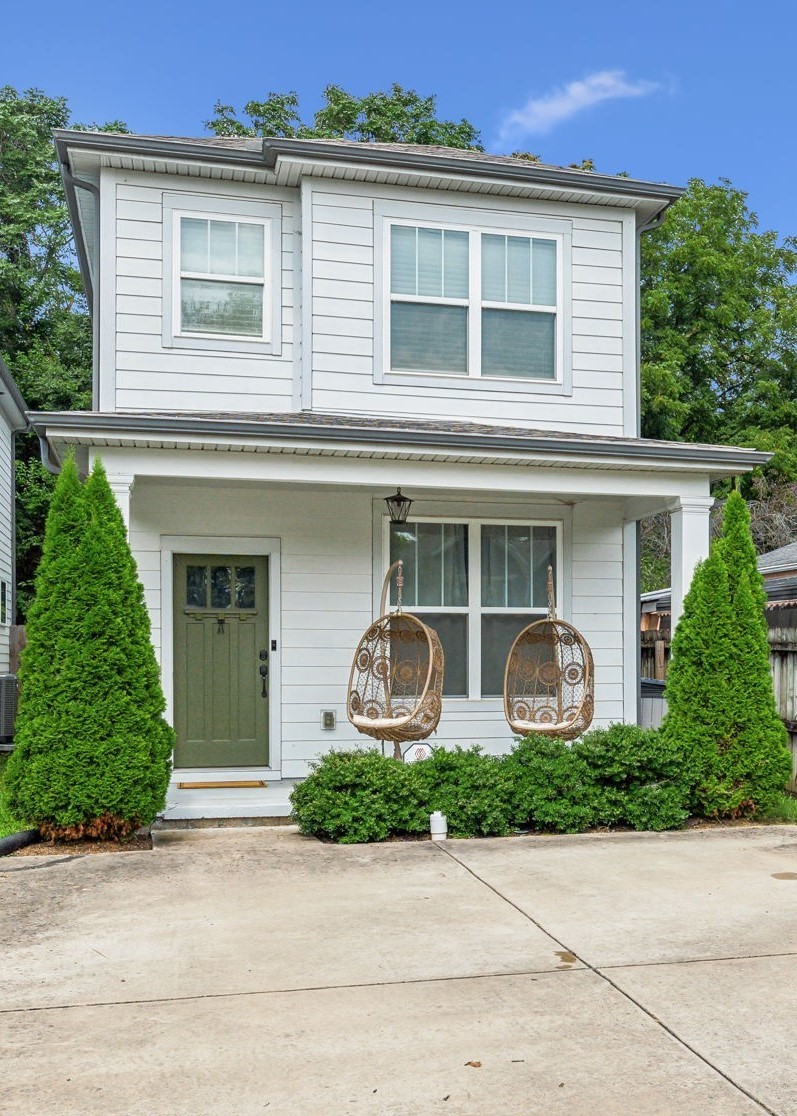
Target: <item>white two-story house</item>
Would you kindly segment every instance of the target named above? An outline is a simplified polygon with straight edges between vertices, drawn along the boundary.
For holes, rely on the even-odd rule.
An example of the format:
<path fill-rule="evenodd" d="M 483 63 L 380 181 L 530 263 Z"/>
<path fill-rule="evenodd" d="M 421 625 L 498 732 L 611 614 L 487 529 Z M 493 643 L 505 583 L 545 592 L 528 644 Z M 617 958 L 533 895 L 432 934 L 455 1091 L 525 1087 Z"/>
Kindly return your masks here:
<path fill-rule="evenodd" d="M 746 450 L 639 439 L 638 260 L 640 238 L 680 194 L 672 187 L 449 149 L 280 139 L 195 139 L 59 132 L 56 140 L 95 328 L 94 410 L 33 416 L 47 462 L 56 469 L 71 446 L 84 467 L 101 455 L 125 518 L 147 598 L 169 711 L 178 737 L 168 811 L 170 817 L 285 815 L 291 786 L 324 750 L 369 744 L 346 720 L 346 689 L 353 650 L 377 609 L 384 571 L 397 556 L 406 560 L 404 603 L 439 631 L 446 656 L 444 710 L 435 742 L 504 751 L 513 743 L 500 698 L 506 650 L 519 630 L 546 610 L 546 570 L 555 569 L 559 612 L 586 635 L 595 659 L 596 724 L 638 719 L 637 524 L 641 517 L 667 508 L 673 517 L 673 610 L 677 615 L 695 563 L 708 551 L 709 481 L 750 469 L 765 456 Z M 391 526 L 384 499 L 398 488 L 413 501 L 405 526 Z"/>

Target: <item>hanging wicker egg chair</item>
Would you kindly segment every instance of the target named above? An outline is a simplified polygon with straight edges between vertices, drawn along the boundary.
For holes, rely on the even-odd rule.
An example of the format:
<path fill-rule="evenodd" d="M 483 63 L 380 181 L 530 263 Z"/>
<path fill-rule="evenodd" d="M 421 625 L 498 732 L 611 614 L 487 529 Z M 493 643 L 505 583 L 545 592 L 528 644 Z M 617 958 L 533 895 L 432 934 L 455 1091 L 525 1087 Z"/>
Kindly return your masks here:
<path fill-rule="evenodd" d="M 504 707 L 507 720 L 513 732 L 520 736 L 537 734 L 567 740 L 575 739 L 590 727 L 594 713 L 594 669 L 591 651 L 585 639 L 573 625 L 556 618 L 552 570 L 549 566 L 548 573 L 549 614 L 547 618 L 528 625 L 515 639 L 506 662 L 504 685 Z"/>
<path fill-rule="evenodd" d="M 399 560 L 388 569 L 383 586 L 379 617 L 365 632 L 356 650 L 349 679 L 347 706 L 348 718 L 358 731 L 382 742 L 393 741 L 395 758 L 402 758 L 401 744 L 427 739 L 437 728 L 441 714 L 444 667 L 444 655 L 438 635 L 418 618 L 402 611 L 403 563 Z M 396 612 L 386 612 L 389 584 L 395 571 L 398 592 Z"/>

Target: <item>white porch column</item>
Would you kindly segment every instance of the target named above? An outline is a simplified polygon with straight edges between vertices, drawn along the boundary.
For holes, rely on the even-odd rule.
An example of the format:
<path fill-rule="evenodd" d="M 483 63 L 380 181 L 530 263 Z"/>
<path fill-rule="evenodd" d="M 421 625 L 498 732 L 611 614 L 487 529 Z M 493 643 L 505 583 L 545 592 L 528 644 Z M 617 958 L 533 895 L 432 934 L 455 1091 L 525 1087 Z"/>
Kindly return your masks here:
<path fill-rule="evenodd" d="M 122 515 L 128 536 L 130 532 L 130 504 L 135 478 L 133 474 L 113 474 L 109 473 L 107 478 Z"/>
<path fill-rule="evenodd" d="M 673 633 L 682 612 L 684 598 L 689 589 L 693 573 L 697 564 L 708 556 L 709 548 L 709 533 L 710 511 L 714 503 L 712 497 L 681 497 L 671 508 L 671 629 Z"/>

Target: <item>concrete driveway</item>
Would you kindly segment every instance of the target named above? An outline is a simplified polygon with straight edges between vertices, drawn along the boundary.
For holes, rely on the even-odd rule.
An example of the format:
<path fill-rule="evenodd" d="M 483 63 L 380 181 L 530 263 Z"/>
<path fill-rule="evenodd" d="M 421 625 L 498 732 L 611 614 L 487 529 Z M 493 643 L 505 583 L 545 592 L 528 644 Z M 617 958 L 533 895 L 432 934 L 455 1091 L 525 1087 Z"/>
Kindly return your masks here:
<path fill-rule="evenodd" d="M 292 830 L 238 829 L 161 833 L 153 852 L 59 858 L 23 857 L 0 860 L 0 1110 L 10 1116 L 270 1114 L 468 1114 L 552 1116 L 797 1114 L 797 831 L 791 826 L 656 835 L 627 834 L 334 847 L 303 838 Z"/>

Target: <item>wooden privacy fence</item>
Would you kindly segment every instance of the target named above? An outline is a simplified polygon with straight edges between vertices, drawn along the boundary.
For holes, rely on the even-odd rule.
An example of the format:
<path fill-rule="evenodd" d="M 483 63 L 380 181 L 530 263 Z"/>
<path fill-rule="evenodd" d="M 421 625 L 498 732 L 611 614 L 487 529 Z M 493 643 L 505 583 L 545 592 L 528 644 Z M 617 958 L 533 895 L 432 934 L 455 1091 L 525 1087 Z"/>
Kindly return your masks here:
<path fill-rule="evenodd" d="M 793 765 L 792 789 L 797 791 L 797 606 L 792 602 L 771 601 L 766 608 L 771 667 L 777 708 L 789 734 Z M 666 711 L 666 699 L 662 690 L 657 696 L 653 686 L 645 686 L 645 680 L 665 681 L 670 654 L 670 629 L 641 631 L 641 673 L 643 681 L 642 722 L 646 727 L 657 727 Z"/>

